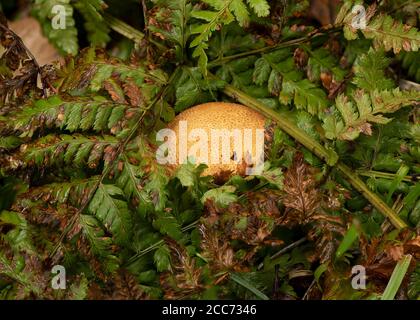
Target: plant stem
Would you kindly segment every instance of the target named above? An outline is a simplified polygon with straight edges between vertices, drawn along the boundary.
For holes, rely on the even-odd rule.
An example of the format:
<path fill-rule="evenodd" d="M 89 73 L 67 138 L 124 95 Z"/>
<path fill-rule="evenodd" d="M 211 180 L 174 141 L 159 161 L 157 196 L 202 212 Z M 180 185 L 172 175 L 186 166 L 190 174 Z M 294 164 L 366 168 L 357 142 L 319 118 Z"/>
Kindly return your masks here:
<path fill-rule="evenodd" d="M 224 57 L 210 62 L 207 65 L 209 69 L 218 66 L 220 66 L 230 61 L 246 57 L 252 55 L 264 53 L 279 49 L 298 45 L 309 41 L 317 37 L 327 35 L 325 34 L 337 32 L 340 30 L 334 27 L 334 29 L 330 29 L 323 33 L 319 32 L 313 32 L 306 36 L 299 38 L 290 40 L 283 42 L 270 46 L 266 46 L 262 48 L 253 50 L 229 56 Z"/>
<path fill-rule="evenodd" d="M 388 206 L 379 196 L 372 192 L 360 178 L 353 172 L 355 171 L 343 163 L 337 163 L 337 167 L 347 178 L 354 188 L 358 191 L 379 211 L 390 220 L 393 225 L 398 229 L 402 229 L 407 227 L 407 224 L 399 217 L 397 213 Z"/>
<path fill-rule="evenodd" d="M 107 13 L 103 14 L 104 19 L 110 28 L 118 33 L 135 42 L 138 43 L 146 36 L 143 33 L 120 20 Z"/>
<path fill-rule="evenodd" d="M 155 243 L 151 245 L 143 250 L 138 252 L 127 261 L 126 265 L 133 263 L 146 254 L 153 251 L 153 250 L 157 250 L 164 242 L 164 240 L 160 240 Z M 197 225 L 199 221 L 198 219 L 190 224 L 182 228 L 181 231 L 184 232 L 194 229 Z"/>
<path fill-rule="evenodd" d="M 232 280 L 238 284 L 245 288 L 251 292 L 260 299 L 263 300 L 269 300 L 269 297 L 267 296 L 253 285 L 250 283 L 239 274 L 235 273 L 231 273 L 230 276 L 231 280 Z"/>
<path fill-rule="evenodd" d="M 270 260 L 273 260 L 287 252 L 297 247 L 307 241 L 307 238 L 305 237 L 302 238 L 292 243 L 281 249 L 270 257 Z M 263 268 L 264 266 L 264 262 L 263 262 L 258 265 L 257 270 L 259 270 Z"/>
<path fill-rule="evenodd" d="M 230 85 L 226 85 L 224 89 L 224 93 L 245 105 L 261 113 L 275 121 L 276 121 L 280 128 L 324 161 L 330 166 L 336 166 L 347 178 L 353 187 L 358 191 L 379 211 L 386 217 L 390 219 L 391 223 L 398 229 L 407 228 L 406 224 L 380 197 L 371 191 L 352 169 L 343 163 L 338 161 L 338 156 L 335 151 L 328 149 L 313 139 L 300 129 L 284 115 L 268 107 L 259 101 Z"/>
<path fill-rule="evenodd" d="M 145 36 L 142 32 L 131 26 L 119 19 L 114 17 L 108 13 L 104 13 L 103 16 L 105 21 L 111 29 L 123 36 L 129 39 L 138 44 L 143 40 Z M 166 49 L 166 47 L 160 43 L 153 40 L 149 37 L 149 41 L 161 49 Z"/>
<path fill-rule="evenodd" d="M 355 171 L 359 174 L 359 175 L 374 178 L 380 178 L 384 179 L 393 180 L 396 178 L 396 174 L 394 173 L 380 172 L 382 171 L 367 170 L 359 169 Z M 414 176 L 412 179 L 410 175 L 406 175 L 402 180 L 402 181 L 407 182 L 414 182 Z"/>

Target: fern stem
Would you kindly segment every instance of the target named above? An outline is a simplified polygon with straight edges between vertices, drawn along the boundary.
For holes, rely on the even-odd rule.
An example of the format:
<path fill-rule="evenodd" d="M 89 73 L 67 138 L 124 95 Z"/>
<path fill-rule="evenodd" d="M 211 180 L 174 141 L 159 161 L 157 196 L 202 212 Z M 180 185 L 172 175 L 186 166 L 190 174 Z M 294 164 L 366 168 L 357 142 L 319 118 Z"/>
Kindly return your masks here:
<path fill-rule="evenodd" d="M 103 15 L 105 21 L 111 29 L 123 36 L 129 39 L 138 44 L 145 38 L 145 34 L 129 25 L 121 20 L 105 12 Z M 153 40 L 152 38 L 147 39 L 156 46 L 160 48 L 166 50 L 166 47 L 160 43 Z"/>
<path fill-rule="evenodd" d="M 141 42 L 141 41 L 145 36 L 143 33 L 120 20 L 107 13 L 104 13 L 103 16 L 106 22 L 109 26 L 110 28 L 116 32 L 137 43 Z"/>
<path fill-rule="evenodd" d="M 209 62 L 207 66 L 209 69 L 215 67 L 225 64 L 230 61 L 249 56 L 268 52 L 279 49 L 295 46 L 304 43 L 308 42 L 317 37 L 323 36 L 330 33 L 334 33 L 339 31 L 339 29 L 336 28 L 325 31 L 324 33 L 314 32 L 307 36 L 295 39 L 290 40 L 273 45 L 264 47 L 259 49 L 252 50 L 245 52 L 228 56 Z"/>
<path fill-rule="evenodd" d="M 358 191 L 378 210 L 385 216 L 390 219 L 391 223 L 398 229 L 407 228 L 406 224 L 380 197 L 371 191 L 352 169 L 343 163 L 338 161 L 338 156 L 333 150 L 329 150 L 314 140 L 300 129 L 285 116 L 278 112 L 268 107 L 259 101 L 230 85 L 225 85 L 224 93 L 253 109 L 260 112 L 266 116 L 277 122 L 280 128 L 324 161 L 330 166 L 336 166 L 347 178 L 354 188 Z"/>
<path fill-rule="evenodd" d="M 164 244 L 164 240 L 160 240 L 146 248 L 145 249 L 138 252 L 127 261 L 127 265 L 131 264 L 133 263 L 146 254 L 153 251 L 157 249 L 162 245 Z M 196 227 L 197 223 L 198 225 L 199 220 L 197 220 L 182 228 L 181 229 L 182 232 L 185 232 L 191 230 Z"/>
<path fill-rule="evenodd" d="M 394 173 L 390 173 L 372 170 L 367 170 L 359 169 L 355 171 L 360 175 L 362 176 L 374 178 L 381 178 L 390 180 L 394 180 L 396 176 L 396 174 Z M 415 178 L 414 176 L 406 175 L 402 180 L 402 181 L 407 182 L 415 182 Z"/>
<path fill-rule="evenodd" d="M 353 172 L 355 171 L 343 163 L 339 162 L 336 167 L 347 177 L 349 181 L 355 189 L 362 193 L 365 198 L 378 210 L 391 221 L 392 224 L 398 229 L 402 229 L 407 227 L 407 224 L 399 217 L 397 213 L 388 206 L 379 196 L 372 192 L 360 178 Z"/>

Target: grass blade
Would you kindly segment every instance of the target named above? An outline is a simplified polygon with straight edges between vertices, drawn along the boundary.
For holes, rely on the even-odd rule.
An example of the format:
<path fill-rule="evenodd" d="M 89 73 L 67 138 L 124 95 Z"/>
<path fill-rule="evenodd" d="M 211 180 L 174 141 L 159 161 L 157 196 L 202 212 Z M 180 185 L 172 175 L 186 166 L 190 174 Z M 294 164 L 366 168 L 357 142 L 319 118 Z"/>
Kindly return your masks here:
<path fill-rule="evenodd" d="M 262 292 L 250 283 L 245 279 L 239 275 L 234 273 L 233 272 L 230 276 L 231 279 L 238 284 L 250 291 L 254 294 L 259 298 L 263 300 L 269 300 L 269 297 Z"/>
<path fill-rule="evenodd" d="M 343 238 L 336 252 L 336 257 L 337 259 L 341 258 L 346 251 L 351 247 L 354 242 L 354 241 L 358 239 L 359 235 L 357 228 L 353 223 Z"/>
<path fill-rule="evenodd" d="M 405 276 L 409 266 L 411 262 L 412 256 L 410 255 L 405 255 L 397 264 L 393 271 L 393 272 L 386 288 L 381 298 L 381 300 L 393 300 L 400 287 L 403 280 Z"/>

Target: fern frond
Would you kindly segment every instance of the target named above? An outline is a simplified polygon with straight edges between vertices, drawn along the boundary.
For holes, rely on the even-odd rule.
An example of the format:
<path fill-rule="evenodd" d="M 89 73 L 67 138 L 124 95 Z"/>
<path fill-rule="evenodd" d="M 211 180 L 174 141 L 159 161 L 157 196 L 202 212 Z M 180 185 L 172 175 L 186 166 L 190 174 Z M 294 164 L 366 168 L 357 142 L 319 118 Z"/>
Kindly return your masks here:
<path fill-rule="evenodd" d="M 309 81 L 308 79 L 305 79 L 297 82 L 291 81 L 286 81 L 283 83 L 282 90 L 280 94 L 280 101 L 287 104 L 291 104 L 292 99 L 297 109 L 301 109 L 306 110 L 312 115 L 316 115 L 322 113 L 329 104 L 329 103 L 326 97 L 325 91 Z"/>
<path fill-rule="evenodd" d="M 136 100 L 140 102 L 132 105 L 144 106 L 148 105 L 153 99 L 161 87 L 167 84 L 168 78 L 167 74 L 160 69 L 148 70 L 144 65 L 125 64 L 115 58 L 111 59 L 106 56 L 102 51 L 90 48 L 84 51 L 76 58 L 69 61 L 59 73 L 58 87 L 61 92 L 67 92 L 73 90 L 95 93 L 102 91 L 109 94 L 114 101 L 121 102 L 125 101 L 124 94 L 128 97 L 128 101 Z M 122 101 L 114 99 L 115 96 L 123 96 Z"/>
<path fill-rule="evenodd" d="M 248 5 L 250 6 L 257 15 L 259 17 L 265 17 L 269 15 L 270 11 L 270 7 L 267 1 L 265 0 L 247 0 Z"/>
<path fill-rule="evenodd" d="M 208 58 L 206 52 L 208 48 L 208 43 L 210 38 L 215 31 L 220 29 L 223 25 L 227 25 L 236 20 L 240 26 L 244 27 L 248 26 L 250 19 L 249 10 L 243 0 L 202 0 L 217 11 L 203 10 L 193 10 L 191 14 L 192 17 L 197 19 L 206 21 L 206 24 L 198 24 L 192 27 L 191 32 L 193 35 L 197 35 L 190 44 L 190 48 L 194 48 L 193 57 L 199 58 L 198 64 L 203 73 L 207 74 L 207 66 Z M 248 2 L 254 12 L 260 17 L 267 16 L 269 13 L 269 6 L 266 0 L 249 0 Z"/>
<path fill-rule="evenodd" d="M 29 197 L 30 198 L 36 200 L 42 199 L 44 201 L 53 204 L 59 203 L 60 204 L 68 203 L 76 207 L 80 207 L 80 206 L 93 188 L 98 182 L 101 176 L 93 176 L 86 179 L 74 179 L 70 181 L 45 184 L 39 187 L 31 188 L 28 192 L 21 195 L 17 199 L 17 205 Z"/>
<path fill-rule="evenodd" d="M 154 221 L 153 222 L 153 226 L 160 231 L 161 234 L 166 235 L 177 241 L 180 241 L 183 237 L 184 235 L 181 229 L 181 226 L 177 220 L 171 213 L 163 211 L 160 211 L 156 213 L 156 217 Z"/>
<path fill-rule="evenodd" d="M 218 89 L 224 87 L 224 82 L 220 81 L 210 81 L 207 79 L 203 78 L 203 76 L 197 68 L 183 68 L 183 71 L 178 81 L 176 91 L 176 98 L 175 111 L 179 112 L 191 106 L 201 103 L 207 102 L 213 100 L 215 92 Z"/>
<path fill-rule="evenodd" d="M 115 182 L 118 187 L 122 189 L 128 201 L 133 200 L 139 212 L 144 216 L 148 212 L 154 208 L 153 203 L 144 189 L 145 178 L 145 173 L 138 165 L 134 165 L 130 163 L 126 156 L 123 155 L 123 158 L 118 162 L 118 166 L 122 167 L 122 170 L 116 170 L 117 174 Z"/>
<path fill-rule="evenodd" d="M 386 58 L 384 52 L 380 50 L 376 51 L 371 48 L 368 53 L 361 56 L 357 58 L 354 66 L 354 70 L 355 76 L 353 81 L 357 86 L 358 88 L 363 89 L 367 91 L 382 90 L 388 90 L 393 88 L 394 84 L 392 80 L 387 78 L 384 71 L 388 66 L 390 62 L 390 59 Z"/>
<path fill-rule="evenodd" d="M 160 272 L 165 271 L 171 270 L 171 258 L 170 251 L 169 247 L 165 244 L 163 245 L 162 245 L 155 251 L 154 256 L 154 262 L 158 271 Z"/>
<path fill-rule="evenodd" d="M 167 76 L 161 70 L 157 69 L 153 71 L 146 72 L 142 67 L 137 66 L 133 66 L 121 64 L 110 64 L 106 62 L 96 62 L 92 63 L 97 69 L 90 83 L 90 87 L 94 92 L 99 90 L 103 87 L 103 83 L 113 75 L 118 75 L 121 80 L 131 79 L 136 85 L 141 86 L 143 85 L 147 87 L 146 81 L 154 83 L 156 87 L 156 85 L 162 85 L 166 84 L 167 80 Z"/>
<path fill-rule="evenodd" d="M 401 62 L 402 63 L 402 67 L 407 70 L 408 75 L 413 78 L 416 82 L 420 82 L 420 52 L 401 52 L 397 57 Z"/>
<path fill-rule="evenodd" d="M 15 254 L 19 253 L 36 254 L 36 250 L 31 237 L 32 227 L 21 213 L 17 212 L 7 211 L 2 211 L 0 214 L 0 220 L 1 224 L 10 226 L 12 229 L 6 233 L 2 233 L 1 240 L 6 242 L 10 247 Z"/>
<path fill-rule="evenodd" d="M 153 0 L 159 5 L 155 18 L 158 23 L 148 25 L 148 29 L 158 36 L 158 37 L 173 43 L 175 47 L 175 55 L 178 61 L 184 61 L 187 46 L 187 42 L 190 36 L 190 30 L 187 25 L 190 19 L 192 10 L 192 3 L 186 0 L 177 0 L 173 1 L 159 0 Z M 170 28 L 168 31 L 168 24 Z"/>
<path fill-rule="evenodd" d="M 33 13 L 40 22 L 43 29 L 44 34 L 62 53 L 76 55 L 79 49 L 77 35 L 77 30 L 75 26 L 75 21 L 73 17 L 74 9 L 68 0 L 35 0 L 35 3 L 33 7 Z M 57 5 L 63 6 L 66 12 L 65 19 L 65 29 L 53 28 L 52 21 L 55 15 L 53 9 Z"/>
<path fill-rule="evenodd" d="M 150 213 L 157 211 L 161 211 L 165 209 L 168 196 L 167 185 L 169 180 L 165 166 L 159 165 L 156 161 L 156 156 L 154 147 L 147 136 L 143 135 L 139 135 L 128 145 L 126 150 L 116 161 L 112 172 L 116 186 L 123 190 L 125 197 L 137 210 L 143 218 Z"/>
<path fill-rule="evenodd" d="M 7 136 L 5 137 L 0 137 L 0 152 L 3 150 L 8 150 L 13 149 L 19 146 L 22 142 L 23 141 L 19 138 L 14 136 Z"/>
<path fill-rule="evenodd" d="M 101 0 L 77 0 L 74 5 L 74 6 L 82 15 L 85 21 L 84 25 L 86 30 L 88 34 L 88 39 L 93 46 L 97 46 L 104 47 L 111 39 L 109 35 L 110 29 L 101 14 L 101 13 L 107 6 L 105 2 Z"/>
<path fill-rule="evenodd" d="M 354 103 L 344 95 L 337 96 L 336 104 L 332 112 L 323 119 L 323 126 L 327 139 L 352 140 L 357 138 L 360 133 L 371 134 L 371 123 L 387 124 L 391 119 L 384 117 L 383 114 L 392 113 L 403 107 L 416 104 L 420 98 L 420 93 L 416 91 L 408 92 L 400 91 L 398 88 L 391 91 L 373 91 L 370 95 L 360 90 L 353 95 Z"/>
<path fill-rule="evenodd" d="M 375 15 L 376 7 L 371 5 L 366 11 L 366 27 L 362 27 L 360 30 L 365 37 L 373 40 L 373 46 L 377 49 L 382 48 L 387 51 L 393 50 L 397 55 L 401 50 L 408 51 L 418 51 L 420 44 L 420 33 L 418 29 L 412 26 L 404 24 L 399 21 L 395 20 L 389 15 L 382 13 Z M 344 24 L 344 35 L 349 40 L 353 40 L 358 38 L 358 29 L 352 26 L 357 13 L 351 13 L 353 1 L 347 1 L 342 7 L 337 17 L 336 22 L 337 25 Z"/>
<path fill-rule="evenodd" d="M 391 17 L 384 14 L 380 14 L 374 18 L 368 24 L 365 30 L 361 30 L 366 38 L 374 40 L 373 41 L 375 48 L 383 48 L 387 51 L 393 50 L 395 54 L 402 50 L 407 51 L 418 51 L 420 44 L 420 33 L 417 28 L 407 25 L 395 20 Z"/>
<path fill-rule="evenodd" d="M 113 243 L 111 238 L 105 236 L 105 234 L 96 218 L 92 216 L 83 214 L 79 216 L 78 222 L 78 226 L 82 229 L 82 236 L 88 240 L 90 244 L 90 249 L 94 255 L 99 256 L 104 262 L 105 267 L 108 272 L 116 271 L 119 267 L 120 261 L 116 256 L 112 254 L 112 247 Z"/>
<path fill-rule="evenodd" d="M 24 272 L 22 269 L 22 262 L 24 265 L 24 258 L 18 255 L 13 258 L 13 260 L 9 260 L 7 256 L 2 252 L 0 252 L 0 275 L 5 276 L 15 281 L 19 286 L 23 286 L 29 293 L 33 293 L 41 297 L 43 292 L 42 284 L 36 281 L 38 279 L 33 279 L 30 272 Z"/>
<path fill-rule="evenodd" d="M 292 104 L 292 101 L 297 109 L 302 109 L 307 111 L 313 115 L 318 115 L 328 107 L 329 103 L 325 91 L 304 77 L 303 73 L 297 70 L 289 49 L 282 49 L 272 53 L 264 55 L 255 62 L 255 67 L 253 75 L 254 82 L 259 85 L 267 84 L 269 91 L 274 95 L 279 96 L 280 103 L 287 104 Z"/>
<path fill-rule="evenodd" d="M 115 238 L 117 243 L 127 243 L 132 233 L 131 227 L 132 225 L 131 221 L 132 217 L 127 203 L 124 199 L 124 194 L 122 190 L 116 186 L 111 184 L 106 184 L 100 183 L 92 199 L 89 204 L 88 209 L 90 213 L 98 218 L 108 230 L 112 233 Z"/>
<path fill-rule="evenodd" d="M 128 105 L 116 104 L 101 97 L 90 97 L 68 98 L 61 97 L 56 95 L 47 99 L 39 100 L 28 106 L 9 115 L 8 120 L 0 121 L 1 127 L 0 132 L 13 132 L 17 134 L 21 137 L 31 137 L 41 130 L 50 129 L 63 129 L 73 132 L 77 131 L 82 132 L 92 131 L 104 133 L 110 133 L 119 136 L 123 136 L 130 124 L 135 123 L 142 111 L 138 108 L 134 108 Z"/>
<path fill-rule="evenodd" d="M 67 168 L 82 168 L 86 167 L 93 169 L 98 168 L 102 160 L 106 166 L 112 159 L 113 155 L 118 147 L 119 142 L 115 137 L 109 136 L 98 137 L 96 136 L 86 136 L 75 134 L 73 135 L 49 135 L 37 140 L 30 144 L 21 147 L 21 151 L 18 156 L 29 166 L 33 165 L 44 168 L 51 166 Z"/>
<path fill-rule="evenodd" d="M 313 82 L 320 80 L 321 74 L 327 72 L 333 75 L 337 82 L 342 80 L 346 74 L 346 72 L 344 69 L 340 68 L 338 59 L 327 50 L 328 49 L 322 48 L 311 50 L 306 46 L 303 46 L 304 50 L 309 53 L 308 66 L 308 72 L 307 70 L 308 79 Z"/>

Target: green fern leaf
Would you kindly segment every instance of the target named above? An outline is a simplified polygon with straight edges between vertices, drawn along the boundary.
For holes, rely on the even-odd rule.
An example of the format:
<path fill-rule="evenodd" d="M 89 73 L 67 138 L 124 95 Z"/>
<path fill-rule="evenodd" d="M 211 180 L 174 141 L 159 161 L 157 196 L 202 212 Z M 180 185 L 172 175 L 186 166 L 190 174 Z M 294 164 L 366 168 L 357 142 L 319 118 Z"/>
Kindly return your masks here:
<path fill-rule="evenodd" d="M 389 15 L 382 13 L 375 16 L 374 15 L 376 9 L 375 6 L 371 6 L 366 9 L 366 26 L 360 29 L 363 35 L 368 39 L 372 39 L 375 49 L 383 48 L 386 52 L 392 50 L 396 53 L 398 53 L 402 50 L 407 51 L 418 51 L 420 44 L 420 32 L 415 27 L 401 23 L 400 21 L 395 20 Z M 353 1 L 346 1 L 336 18 L 336 24 L 344 24 L 344 35 L 349 40 L 353 40 L 358 38 L 358 29 L 352 26 L 356 14 L 351 12 L 353 5 Z"/>
<path fill-rule="evenodd" d="M 33 199 L 37 200 L 42 198 L 49 203 L 54 204 L 58 203 L 61 204 L 67 203 L 72 205 L 75 207 L 80 207 L 86 197 L 98 182 L 100 178 L 99 176 L 93 176 L 87 179 L 74 179 L 70 181 L 66 182 L 61 182 L 55 183 L 45 184 L 39 187 L 35 187 L 30 189 L 30 190 L 26 195 L 30 196 Z M 17 204 L 25 198 L 23 197 L 17 199 Z"/>
<path fill-rule="evenodd" d="M 109 35 L 110 31 L 108 26 L 102 16 L 100 12 L 107 6 L 104 1 L 100 0 L 77 0 L 74 5 L 77 10 L 81 13 L 85 21 L 84 25 L 86 30 L 88 33 L 88 39 L 93 46 L 97 46 L 104 47 L 111 39 Z"/>
<path fill-rule="evenodd" d="M 247 0 L 247 1 L 249 5 L 254 11 L 257 15 L 259 17 L 265 17 L 269 15 L 270 11 L 270 7 L 267 1 L 265 0 Z"/>
<path fill-rule="evenodd" d="M 216 11 L 212 14 L 207 11 L 198 10 L 198 14 L 195 10 L 192 11 L 191 16 L 198 19 L 204 20 L 208 23 L 194 25 L 191 30 L 191 34 L 197 35 L 191 42 L 190 47 L 194 48 L 193 57 L 199 58 L 198 65 L 205 76 L 207 73 L 207 63 L 208 59 L 207 55 L 208 43 L 213 33 L 224 25 L 228 25 L 236 20 L 241 27 L 247 27 L 250 21 L 250 17 L 248 9 L 243 0 L 204 0 L 204 2 L 213 7 Z M 254 0 L 248 2 L 253 11 L 260 17 L 269 15 L 269 4 L 264 0 Z"/>
<path fill-rule="evenodd" d="M 307 79 L 296 82 L 292 81 L 283 81 L 282 90 L 280 94 L 280 101 L 284 103 L 289 104 L 293 100 L 295 105 L 297 109 L 302 109 L 308 111 L 311 115 L 316 115 L 320 113 L 328 107 L 329 103 L 325 91 L 321 89 Z"/>
<path fill-rule="evenodd" d="M 132 232 L 131 227 L 131 213 L 126 202 L 124 200 L 124 194 L 121 189 L 114 185 L 101 183 L 98 188 L 88 206 L 88 210 L 91 214 L 96 216 L 115 237 L 117 243 L 127 243 Z"/>
<path fill-rule="evenodd" d="M 284 104 L 292 104 L 292 101 L 297 109 L 304 109 L 313 115 L 317 115 L 326 109 L 329 104 L 325 91 L 307 79 L 303 79 L 303 73 L 295 69 L 293 58 L 289 56 L 291 53 L 289 49 L 283 49 L 264 55 L 255 62 L 255 67 L 253 75 L 254 82 L 259 85 L 267 84 L 269 90 L 272 95 L 279 95 L 280 102 Z"/>
<path fill-rule="evenodd" d="M 184 235 L 181 229 L 180 225 L 174 216 L 169 213 L 164 211 L 161 211 L 156 213 L 156 217 L 153 222 L 153 226 L 160 231 L 160 233 L 168 236 L 177 241 L 180 241 L 183 237 Z"/>
<path fill-rule="evenodd" d="M 82 231 L 82 235 L 89 241 L 90 245 L 90 249 L 94 255 L 101 257 L 104 261 L 105 269 L 109 272 L 114 272 L 118 269 L 120 264 L 119 260 L 116 256 L 112 254 L 112 247 L 113 243 L 111 238 L 105 236 L 104 232 L 100 226 L 98 221 L 93 216 L 81 214 L 78 219 L 78 224 Z"/>
<path fill-rule="evenodd" d="M 373 43 L 376 48 L 383 48 L 387 51 L 393 50 L 396 54 L 402 50 L 407 51 L 418 51 L 420 44 L 420 32 L 415 28 L 397 21 L 385 14 L 381 14 L 375 17 L 368 25 L 366 29 L 362 31 L 366 38 L 373 39 Z"/>
<path fill-rule="evenodd" d="M 17 111 L 8 115 L 9 121 L 0 122 L 2 126 L 1 130 L 14 132 L 23 137 L 32 137 L 38 130 L 45 129 L 65 129 L 71 132 L 79 131 L 84 132 L 92 130 L 97 132 L 110 133 L 123 137 L 127 132 L 126 128 L 135 123 L 140 116 L 142 112 L 139 108 L 135 108 L 128 105 L 117 104 L 107 100 L 102 97 L 82 97 L 69 99 L 65 100 L 58 96 L 53 96 L 47 99 L 38 100 L 31 105 Z"/>
<path fill-rule="evenodd" d="M 144 217 L 148 213 L 154 210 L 155 207 L 147 192 L 146 193 L 143 187 L 146 177 L 144 172 L 138 165 L 134 165 L 129 162 L 126 156 L 122 156 L 124 157 L 117 163 L 123 166 L 122 170 L 116 170 L 117 176 L 115 181 L 116 185 L 122 189 L 128 201 L 133 200 L 137 207 L 138 212 Z"/>
<path fill-rule="evenodd" d="M 155 251 L 154 255 L 154 259 L 156 267 L 159 272 L 166 271 L 170 270 L 171 268 L 170 251 L 167 245 L 162 245 Z"/>
<path fill-rule="evenodd" d="M 373 91 L 370 95 L 360 90 L 355 92 L 353 97 L 355 104 L 343 95 L 337 97 L 335 107 L 331 113 L 325 117 L 323 126 L 327 139 L 352 140 L 357 138 L 361 132 L 367 134 L 371 134 L 371 127 L 370 123 L 374 123 L 385 124 L 392 120 L 381 115 L 387 113 L 392 113 L 403 107 L 417 103 L 420 97 L 420 93 L 415 91 L 411 92 L 404 92 L 397 89 L 390 91 Z"/>
<path fill-rule="evenodd" d="M 240 26 L 245 27 L 249 26 L 250 19 L 248 10 L 246 6 L 243 2 L 242 0 L 232 0 L 230 5 L 229 8 L 233 13 Z"/>
<path fill-rule="evenodd" d="M 354 66 L 354 70 L 355 76 L 353 80 L 357 87 L 363 89 L 367 91 L 382 90 L 388 90 L 393 88 L 395 83 L 390 79 L 386 78 L 384 70 L 389 66 L 390 60 L 386 58 L 383 51 L 375 51 L 371 48 L 368 53 L 361 56 L 357 59 Z"/>
<path fill-rule="evenodd" d="M 75 21 L 73 17 L 73 7 L 70 5 L 68 0 L 36 0 L 33 8 L 33 12 L 35 16 L 40 22 L 42 26 L 44 35 L 50 39 L 50 40 L 62 53 L 76 55 L 78 52 L 79 46 L 78 48 L 77 30 L 75 26 Z M 52 20 L 54 17 L 53 8 L 58 5 L 64 7 L 66 12 L 65 19 L 65 29 L 54 29 L 52 26 Z"/>
<path fill-rule="evenodd" d="M 402 62 L 402 67 L 407 70 L 409 76 L 413 78 L 416 82 L 420 82 L 420 52 L 401 52 L 398 56 L 397 58 Z"/>
<path fill-rule="evenodd" d="M 33 163 L 40 167 L 45 167 L 49 165 L 82 168 L 87 166 L 92 169 L 96 168 L 100 165 L 100 161 L 104 160 L 106 166 L 112 158 L 112 155 L 116 150 L 118 146 L 118 140 L 111 136 L 97 137 L 88 137 L 80 135 L 72 135 L 74 136 L 63 135 L 57 136 L 53 135 L 49 135 L 40 139 L 25 147 L 25 151 L 21 156 L 29 163 Z"/>
<path fill-rule="evenodd" d="M 312 82 L 319 81 L 320 79 L 321 73 L 328 72 L 332 74 L 336 82 L 343 80 L 346 74 L 346 71 L 340 68 L 338 59 L 331 54 L 328 50 L 324 48 L 320 48 L 315 50 L 311 50 L 305 46 L 305 51 L 309 52 L 308 67 L 308 72 L 307 70 L 308 79 Z"/>

